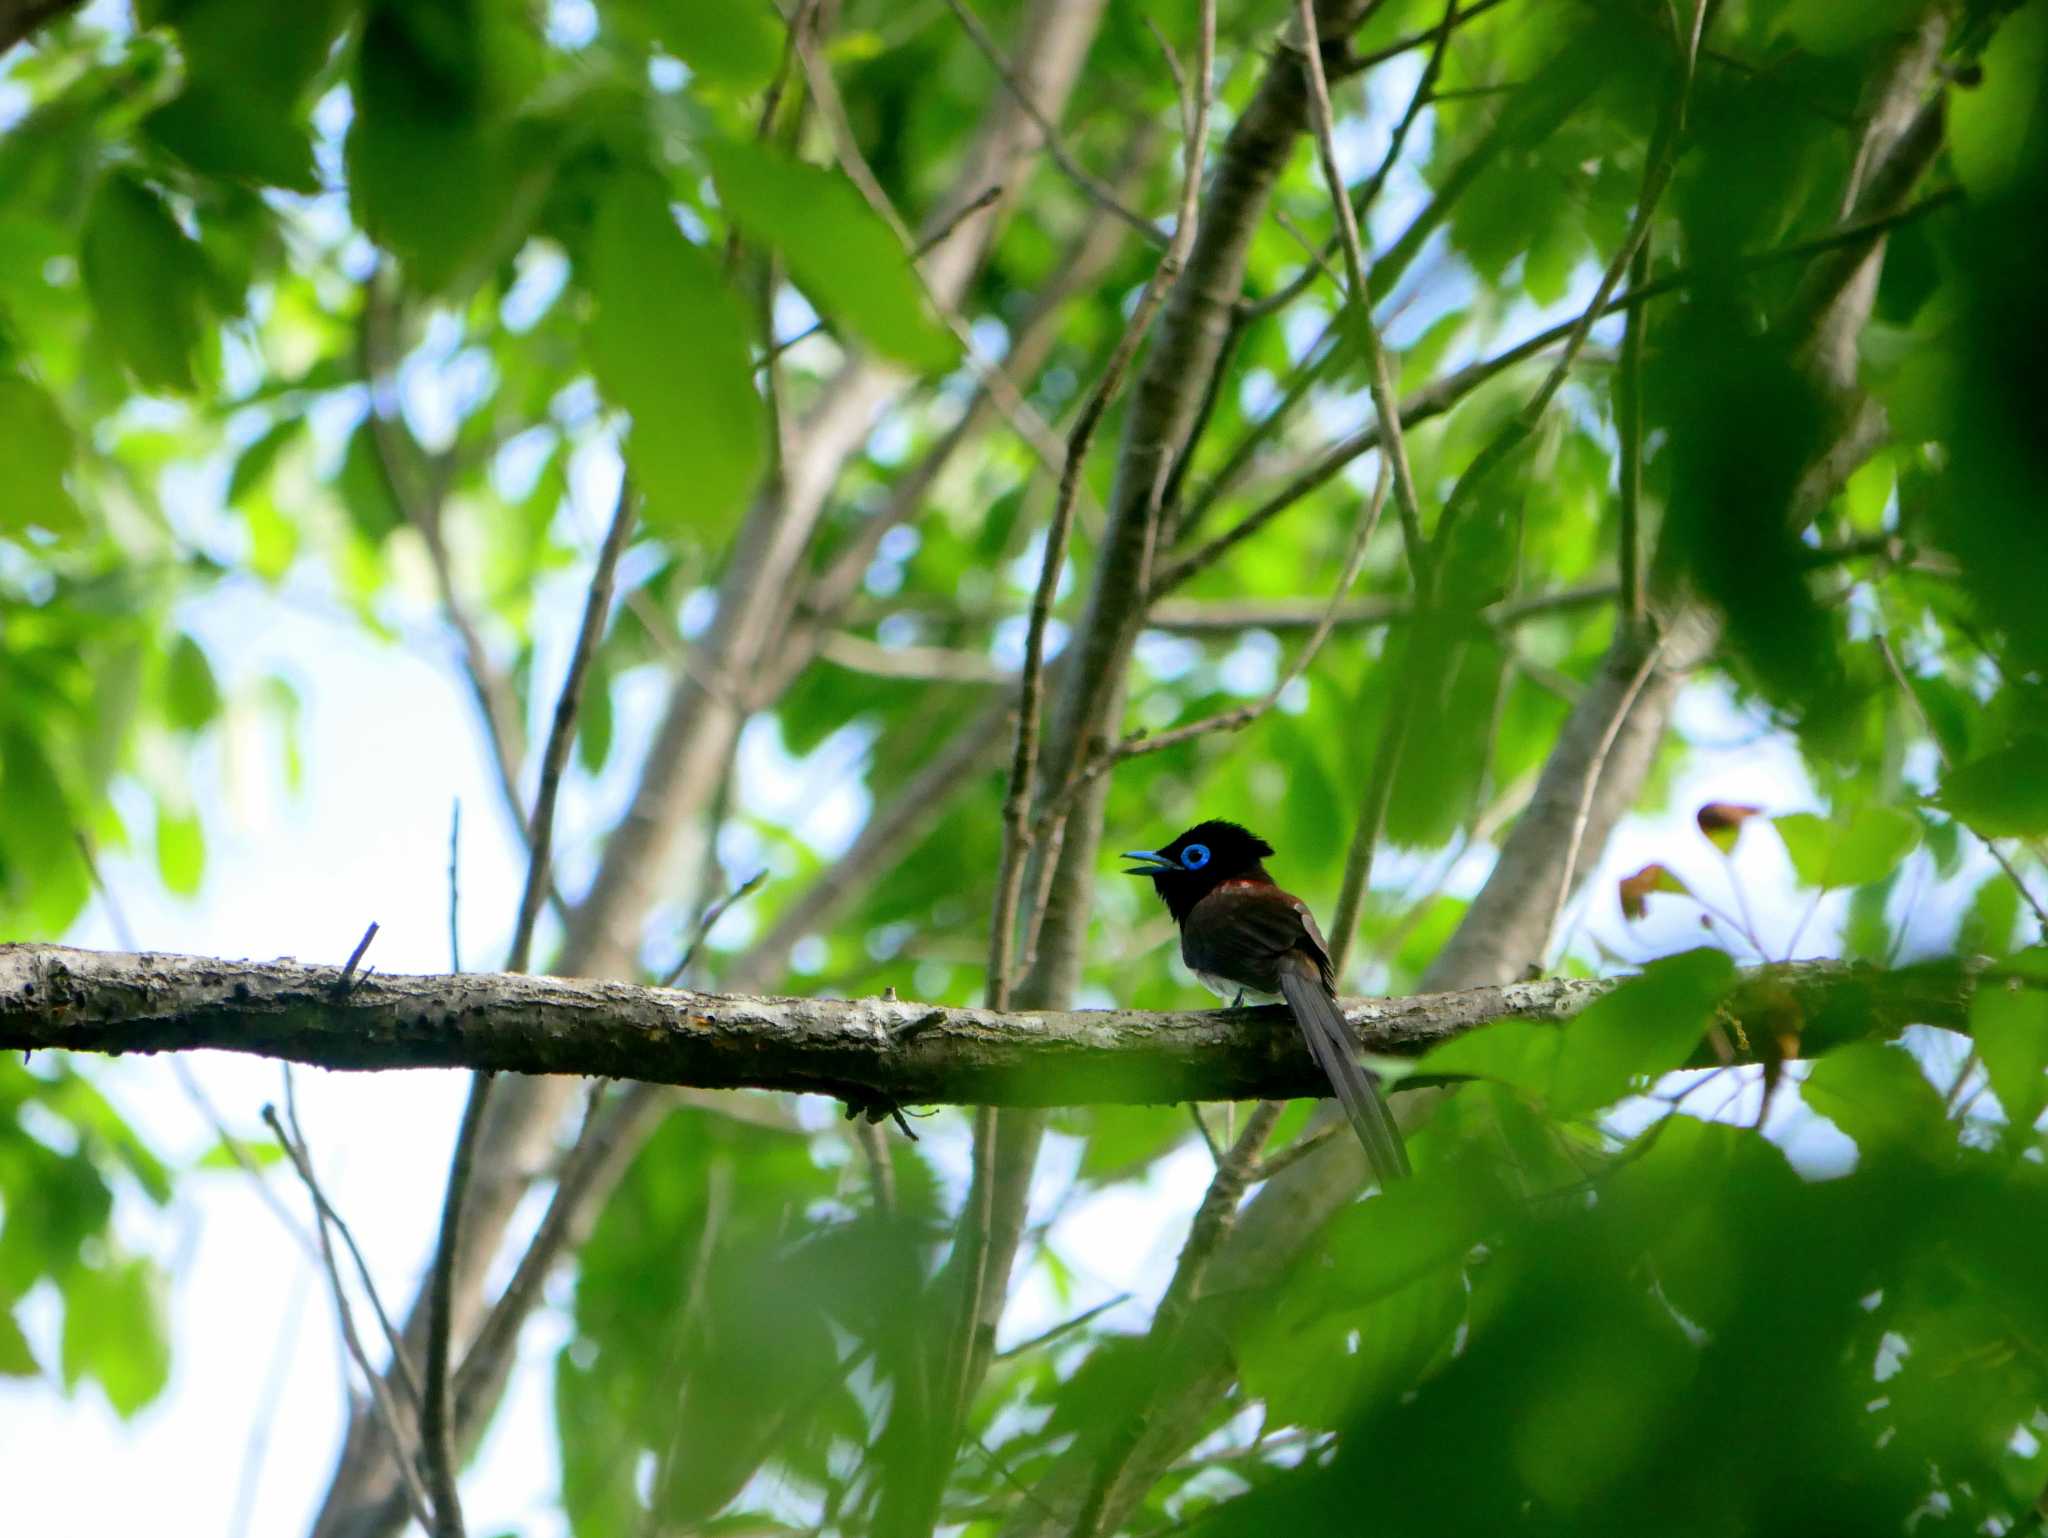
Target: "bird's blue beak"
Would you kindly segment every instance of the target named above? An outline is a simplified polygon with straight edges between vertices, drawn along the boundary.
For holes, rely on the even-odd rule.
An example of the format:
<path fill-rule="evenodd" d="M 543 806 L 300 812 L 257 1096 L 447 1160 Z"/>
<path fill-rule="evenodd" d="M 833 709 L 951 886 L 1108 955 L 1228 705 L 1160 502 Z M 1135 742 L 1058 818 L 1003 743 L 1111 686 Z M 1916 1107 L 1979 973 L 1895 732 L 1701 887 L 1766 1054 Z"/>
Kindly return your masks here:
<path fill-rule="evenodd" d="M 1132 861 L 1142 862 L 1138 868 L 1126 868 L 1122 874 L 1149 876 L 1165 871 L 1176 871 L 1181 869 L 1179 862 L 1172 857 L 1155 851 L 1122 851 L 1120 857 Z"/>

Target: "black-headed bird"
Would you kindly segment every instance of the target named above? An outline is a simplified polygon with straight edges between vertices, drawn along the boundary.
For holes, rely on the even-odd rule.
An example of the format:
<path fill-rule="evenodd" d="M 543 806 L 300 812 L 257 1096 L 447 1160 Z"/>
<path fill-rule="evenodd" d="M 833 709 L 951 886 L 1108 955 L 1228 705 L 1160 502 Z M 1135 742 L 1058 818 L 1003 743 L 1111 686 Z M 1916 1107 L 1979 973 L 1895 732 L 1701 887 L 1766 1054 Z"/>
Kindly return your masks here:
<path fill-rule="evenodd" d="M 1327 945 L 1306 903 L 1276 885 L 1262 862 L 1275 851 L 1264 840 L 1232 821 L 1208 820 L 1189 829 L 1158 850 L 1125 851 L 1123 858 L 1141 863 L 1124 873 L 1149 877 L 1179 926 L 1182 958 L 1199 979 L 1222 998 L 1240 1003 L 1247 993 L 1285 998 L 1313 1057 L 1330 1082 L 1382 1186 L 1411 1173 L 1404 1144 L 1376 1078 L 1360 1065 L 1335 995 L 1335 979 Z"/>

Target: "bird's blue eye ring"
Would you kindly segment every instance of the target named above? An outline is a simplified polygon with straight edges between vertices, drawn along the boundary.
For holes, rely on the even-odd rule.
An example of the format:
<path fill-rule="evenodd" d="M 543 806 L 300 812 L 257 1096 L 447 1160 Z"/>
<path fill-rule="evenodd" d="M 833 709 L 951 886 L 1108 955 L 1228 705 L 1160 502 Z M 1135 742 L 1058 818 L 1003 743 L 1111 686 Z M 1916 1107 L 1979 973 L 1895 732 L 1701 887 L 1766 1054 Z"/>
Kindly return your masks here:
<path fill-rule="evenodd" d="M 1203 844 L 1198 843 L 1189 845 L 1184 849 L 1181 859 L 1183 868 L 1191 871 L 1201 869 L 1207 865 L 1211 857 L 1209 849 Z"/>

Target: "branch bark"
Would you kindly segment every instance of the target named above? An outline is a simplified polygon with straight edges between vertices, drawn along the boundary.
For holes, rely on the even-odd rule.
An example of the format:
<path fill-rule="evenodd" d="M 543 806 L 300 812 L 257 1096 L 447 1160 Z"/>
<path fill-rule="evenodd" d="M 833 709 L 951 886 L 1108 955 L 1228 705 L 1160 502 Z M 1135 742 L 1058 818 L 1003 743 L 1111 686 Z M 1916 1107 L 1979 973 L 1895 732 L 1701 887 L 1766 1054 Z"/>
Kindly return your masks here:
<path fill-rule="evenodd" d="M 885 999 L 836 1000 L 725 995 L 519 974 L 374 975 L 340 991 L 338 968 L 283 959 L 261 962 L 12 943 L 0 946 L 0 1051 L 63 1050 L 115 1054 L 217 1049 L 348 1071 L 438 1067 L 606 1077 L 716 1089 L 756 1088 L 827 1094 L 858 1103 L 1048 1105 L 1316 1097 L 1326 1086 L 1281 1008 L 1169 1012 L 1106 1010 L 1004 1012 Z M 1963 1027 L 1973 982 L 1959 966 L 1888 971 L 1832 963 L 1801 963 L 1752 971 L 1726 1010 L 1766 1043 L 1782 1033 L 1787 1001 L 1809 1022 L 1808 1047 L 1914 1023 Z M 1345 1001 L 1345 1014 L 1365 1052 L 1410 1058 L 1443 1041 L 1496 1021 L 1564 1022 L 1613 989 L 1614 980 L 1543 979 L 1398 999 Z"/>

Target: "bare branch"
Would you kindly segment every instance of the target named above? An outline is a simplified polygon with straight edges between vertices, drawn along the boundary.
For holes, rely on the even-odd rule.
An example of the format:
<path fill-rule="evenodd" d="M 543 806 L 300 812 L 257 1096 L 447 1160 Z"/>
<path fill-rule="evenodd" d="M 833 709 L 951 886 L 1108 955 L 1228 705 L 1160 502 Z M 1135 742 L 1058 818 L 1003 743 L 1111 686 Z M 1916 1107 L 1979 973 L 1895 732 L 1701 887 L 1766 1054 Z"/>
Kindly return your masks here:
<path fill-rule="evenodd" d="M 355 1325 L 327 1229 L 333 1212 L 313 1180 L 304 1149 L 289 1136 L 272 1106 L 264 1106 L 263 1116 L 313 1194 L 316 1212 L 315 1230 L 345 1344 L 368 1385 L 376 1421 L 390 1442 L 392 1458 L 402 1472 L 404 1493 L 414 1516 L 427 1527 L 429 1503 L 413 1466 L 405 1425 L 384 1377 L 370 1363 Z M 402 1355 L 393 1364 L 403 1363 Z"/>
<path fill-rule="evenodd" d="M 1402 434 L 1400 405 L 1396 396 L 1392 364 L 1372 314 L 1372 301 L 1357 222 L 1336 156 L 1333 112 L 1321 59 L 1314 0 L 1297 0 L 1296 21 L 1303 34 L 1302 63 L 1308 84 L 1312 126 L 1326 183 L 1337 220 L 1339 241 L 1345 262 L 1348 315 L 1368 353 L 1371 395 L 1382 434 L 1382 453 L 1391 459 L 1395 498 L 1411 568 L 1421 583 L 1425 548 L 1419 501 Z M 1450 0 L 1432 64 L 1438 62 L 1455 13 L 1456 0 Z"/>
<path fill-rule="evenodd" d="M 488 1071 L 635 1079 L 712 1089 L 759 1088 L 827 1094 L 864 1103 L 1026 1105 L 1210 1101 L 1320 1095 L 1327 1087 L 1294 1034 L 1275 1030 L 1267 1011 L 991 1011 L 886 999 L 836 1000 L 719 995 L 517 974 L 376 975 L 337 997 L 334 966 L 92 951 L 52 945 L 0 945 L 0 1050 L 130 1053 L 217 1048 L 347 1071 L 461 1066 Z M 1568 1018 L 1614 986 L 1610 981 L 1551 979 L 1407 998 L 1345 1001 L 1345 1012 L 1363 1051 L 1409 1057 L 1440 1041 L 1497 1020 L 1552 1021 Z M 1953 966 L 1888 972 L 1817 962 L 1753 973 L 1757 987 L 1790 988 L 1810 1023 L 1808 1046 L 1829 1046 L 1827 1002 L 1836 987 L 1865 1002 L 1867 1029 L 1915 1023 L 1964 1026 L 1971 979 Z M 1728 1005 L 1736 1015 L 1769 1001 L 1744 989 Z"/>
<path fill-rule="evenodd" d="M 611 523 L 601 547 L 586 596 L 583 615 L 544 749 L 531 826 L 531 850 L 507 970 L 524 971 L 528 966 L 534 930 L 544 894 L 551 883 L 550 868 L 556 802 L 574 733 L 589 667 L 601 640 L 614 589 L 618 562 L 635 524 L 635 499 L 628 481 L 622 478 Z"/>

